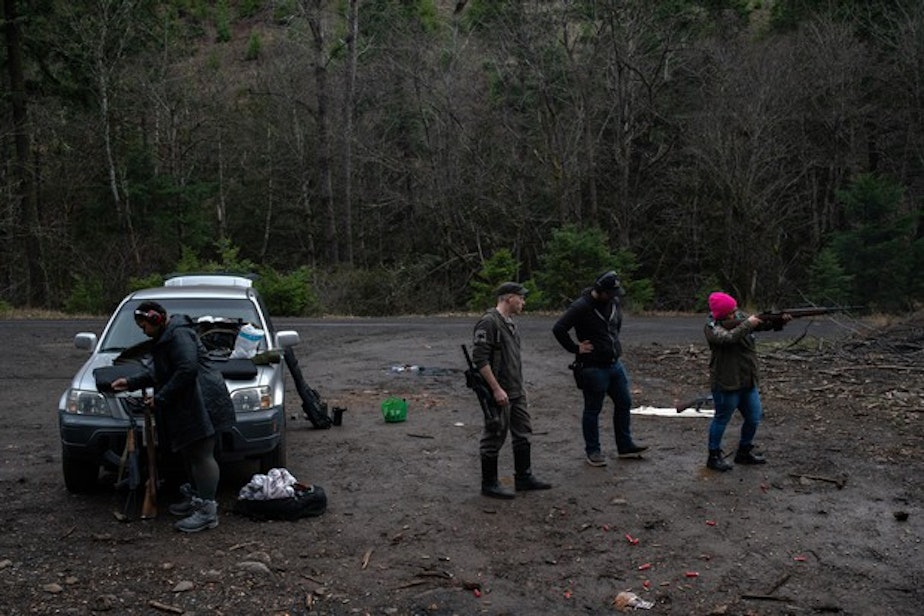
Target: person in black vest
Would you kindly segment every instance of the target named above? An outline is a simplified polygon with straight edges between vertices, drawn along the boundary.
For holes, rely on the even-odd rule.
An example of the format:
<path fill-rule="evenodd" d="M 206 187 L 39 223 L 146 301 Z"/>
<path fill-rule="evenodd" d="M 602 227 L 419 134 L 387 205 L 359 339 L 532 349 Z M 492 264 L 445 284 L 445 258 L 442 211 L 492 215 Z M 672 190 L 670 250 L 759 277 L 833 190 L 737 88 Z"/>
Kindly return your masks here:
<path fill-rule="evenodd" d="M 151 370 L 132 377 L 118 379 L 111 384 L 114 391 L 131 391 L 153 386 L 154 394 L 146 400 L 163 428 L 172 450 L 181 454 L 189 474 L 190 483 L 184 493 L 188 500 L 170 507 L 171 514 L 187 515 L 174 525 L 178 530 L 189 533 L 214 528 L 218 525 L 216 494 L 220 471 L 214 456 L 217 434 L 230 429 L 235 421 L 234 407 L 223 378 L 208 358 L 206 350 L 199 339 L 193 321 L 186 315 L 173 315 L 168 318 L 166 310 L 156 302 L 149 301 L 140 303 L 134 314 L 136 323 L 153 342 L 152 351 L 153 364 Z"/>
<path fill-rule="evenodd" d="M 522 372 L 520 337 L 512 317 L 521 313 L 524 307 L 527 289 L 517 282 L 506 282 L 496 289 L 497 305 L 483 315 L 474 327 L 472 360 L 475 367 L 485 380 L 491 392 L 498 414 L 498 422 L 486 422 L 480 442 L 480 452 L 482 471 L 482 494 L 491 498 L 512 499 L 516 495 L 498 483 L 498 456 L 509 429 L 511 436 L 514 459 L 516 491 L 550 489 L 551 485 L 535 478 L 531 471 L 531 422 Z"/>
<path fill-rule="evenodd" d="M 582 430 L 585 443 L 586 463 L 591 466 L 600 467 L 607 465 L 607 459 L 602 452 L 599 437 L 599 418 L 605 398 L 609 397 L 614 402 L 614 431 L 617 450 L 620 457 L 636 456 L 649 448 L 633 442 L 630 426 L 631 398 L 628 375 L 621 361 L 621 344 L 619 339 L 622 323 L 622 313 L 619 299 L 622 294 L 621 284 L 616 272 L 610 271 L 599 276 L 591 287 L 583 290 L 581 296 L 570 305 L 553 326 L 553 334 L 563 348 L 576 357 L 576 362 L 582 366 L 579 377 L 583 380 L 582 388 L 584 403 L 582 418 Z M 573 341 L 570 332 L 573 328 L 578 342 Z"/>

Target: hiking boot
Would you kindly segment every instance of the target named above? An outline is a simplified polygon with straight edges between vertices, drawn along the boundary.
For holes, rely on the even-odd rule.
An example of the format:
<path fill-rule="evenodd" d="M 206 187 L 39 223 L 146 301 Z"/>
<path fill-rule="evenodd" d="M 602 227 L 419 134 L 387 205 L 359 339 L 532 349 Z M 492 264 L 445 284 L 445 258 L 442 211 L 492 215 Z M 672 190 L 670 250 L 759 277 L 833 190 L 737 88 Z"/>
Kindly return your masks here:
<path fill-rule="evenodd" d="M 637 445 L 633 443 L 629 447 L 619 451 L 618 454 L 619 457 L 640 457 L 641 453 L 649 449 L 648 446 Z"/>
<path fill-rule="evenodd" d="M 600 451 L 587 454 L 586 461 L 587 464 L 593 467 L 602 467 L 607 465 L 607 461 L 605 457 Z"/>
<path fill-rule="evenodd" d="M 716 450 L 710 450 L 706 466 L 710 469 L 717 471 L 723 472 L 731 470 L 733 468 L 731 464 L 725 462 L 722 450 L 718 449 Z"/>
<path fill-rule="evenodd" d="M 753 446 L 741 446 L 737 451 L 734 460 L 735 464 L 750 465 L 760 465 L 766 463 L 766 459 L 762 455 L 753 453 Z"/>
<path fill-rule="evenodd" d="M 175 516 L 184 517 L 191 515 L 194 511 L 192 499 L 197 496 L 196 492 L 192 487 L 190 483 L 185 483 L 178 489 L 184 500 L 169 505 L 168 509 L 169 513 Z"/>
<path fill-rule="evenodd" d="M 192 533 L 214 528 L 218 526 L 217 505 L 216 501 L 212 500 L 205 500 L 195 497 L 192 500 L 194 510 L 193 514 L 173 524 L 177 530 L 188 533 Z"/>

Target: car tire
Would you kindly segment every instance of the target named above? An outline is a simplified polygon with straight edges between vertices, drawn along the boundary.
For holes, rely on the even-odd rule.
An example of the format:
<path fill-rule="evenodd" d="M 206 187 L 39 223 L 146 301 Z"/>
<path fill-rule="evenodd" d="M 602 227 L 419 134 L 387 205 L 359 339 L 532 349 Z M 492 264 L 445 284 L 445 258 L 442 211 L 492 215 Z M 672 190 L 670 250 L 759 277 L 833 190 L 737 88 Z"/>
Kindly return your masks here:
<path fill-rule="evenodd" d="M 85 459 L 74 458 L 64 454 L 62 457 L 62 463 L 65 487 L 69 492 L 77 494 L 88 493 L 95 491 L 98 486 L 99 472 L 99 464 Z"/>
<path fill-rule="evenodd" d="M 270 470 L 274 468 L 285 468 L 287 462 L 286 439 L 286 432 L 284 426 L 280 434 L 280 439 L 275 449 L 260 458 L 260 473 L 265 474 Z"/>

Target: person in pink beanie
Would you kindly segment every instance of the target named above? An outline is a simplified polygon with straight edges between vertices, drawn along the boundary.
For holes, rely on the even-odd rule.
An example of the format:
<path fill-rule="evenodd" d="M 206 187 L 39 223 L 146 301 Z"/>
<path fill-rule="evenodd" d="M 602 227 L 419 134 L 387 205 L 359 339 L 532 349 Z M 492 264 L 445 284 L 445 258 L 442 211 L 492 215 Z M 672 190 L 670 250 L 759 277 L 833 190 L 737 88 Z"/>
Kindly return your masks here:
<path fill-rule="evenodd" d="M 747 315 L 738 310 L 737 301 L 731 295 L 721 292 L 714 292 L 707 297 L 710 314 L 704 330 L 711 352 L 710 365 L 710 386 L 715 408 L 715 414 L 709 426 L 707 467 L 717 471 L 729 471 L 733 466 L 726 462 L 720 445 L 727 426 L 736 409 L 741 412 L 743 419 L 738 446 L 734 460 L 736 464 L 749 465 L 765 464 L 765 457 L 754 452 L 754 440 L 762 415 L 762 406 L 758 386 L 758 369 L 756 347 L 753 332 L 773 328 L 772 323 L 765 323 L 755 315 Z"/>

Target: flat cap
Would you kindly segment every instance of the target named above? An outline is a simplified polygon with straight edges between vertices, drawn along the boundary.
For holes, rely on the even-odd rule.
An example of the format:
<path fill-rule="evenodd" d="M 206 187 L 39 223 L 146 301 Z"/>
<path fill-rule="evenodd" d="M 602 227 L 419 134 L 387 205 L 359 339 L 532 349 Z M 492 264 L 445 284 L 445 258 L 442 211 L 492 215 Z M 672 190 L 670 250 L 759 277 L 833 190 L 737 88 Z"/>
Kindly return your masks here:
<path fill-rule="evenodd" d="M 515 294 L 523 296 L 527 296 L 528 290 L 522 284 L 514 282 L 505 282 L 498 286 L 495 293 L 497 297 L 510 294 Z"/>

